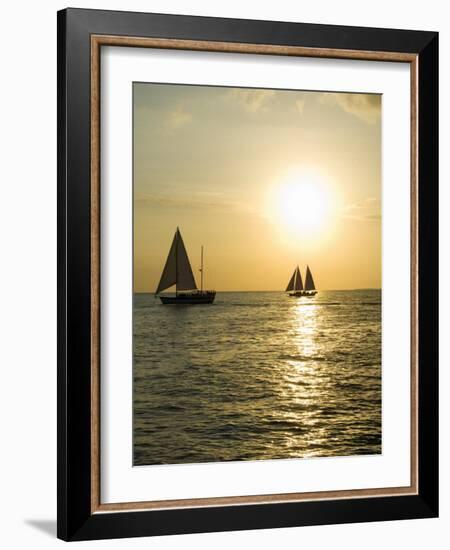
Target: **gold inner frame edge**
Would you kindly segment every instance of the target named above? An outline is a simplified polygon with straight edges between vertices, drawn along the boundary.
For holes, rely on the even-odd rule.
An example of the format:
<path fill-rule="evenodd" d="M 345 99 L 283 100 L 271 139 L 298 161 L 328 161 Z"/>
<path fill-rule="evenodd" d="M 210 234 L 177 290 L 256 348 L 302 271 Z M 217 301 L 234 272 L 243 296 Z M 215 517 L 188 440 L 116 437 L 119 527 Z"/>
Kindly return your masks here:
<path fill-rule="evenodd" d="M 91 125 L 90 130 L 91 242 L 91 468 L 91 513 L 98 513 L 128 511 L 258 504 L 340 499 L 413 495 L 418 494 L 418 193 L 418 55 L 409 53 L 319 48 L 241 43 L 102 35 L 91 35 L 90 76 L 90 111 Z M 410 400 L 411 405 L 410 440 L 410 486 L 330 491 L 184 499 L 110 503 L 101 503 L 100 401 L 100 209 L 101 178 L 100 173 L 100 88 L 101 84 L 100 53 L 102 46 L 157 48 L 181 50 L 306 57 L 400 62 L 410 64 L 410 127 L 411 173 L 410 200 L 411 262 L 410 271 L 411 293 L 411 377 Z"/>

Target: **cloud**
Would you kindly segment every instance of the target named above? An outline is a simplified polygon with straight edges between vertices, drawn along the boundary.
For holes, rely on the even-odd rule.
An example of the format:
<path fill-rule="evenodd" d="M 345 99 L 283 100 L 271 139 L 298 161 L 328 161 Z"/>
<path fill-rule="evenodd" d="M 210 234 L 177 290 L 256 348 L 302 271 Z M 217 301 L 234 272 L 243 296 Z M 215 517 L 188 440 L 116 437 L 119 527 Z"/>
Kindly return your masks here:
<path fill-rule="evenodd" d="M 381 96 L 377 94 L 342 93 L 327 93 L 329 92 L 320 94 L 319 99 L 320 103 L 330 105 L 336 105 L 346 112 L 355 116 L 366 123 L 373 124 L 379 119 L 381 112 Z"/>
<path fill-rule="evenodd" d="M 187 195 L 175 195 L 145 194 L 137 196 L 135 199 L 136 204 L 140 206 L 153 206 L 164 207 L 174 209 L 204 209 L 233 210 L 240 209 L 241 206 L 239 202 L 230 200 L 225 198 L 219 193 L 202 193 L 198 192 Z"/>
<path fill-rule="evenodd" d="M 343 217 L 346 219 L 363 222 L 377 222 L 381 221 L 381 205 L 379 199 L 369 197 L 358 203 L 348 205 L 344 208 Z"/>
<path fill-rule="evenodd" d="M 297 112 L 301 115 L 303 114 L 305 105 L 305 100 L 303 99 L 297 99 L 295 102 Z"/>
<path fill-rule="evenodd" d="M 268 111 L 268 105 L 274 96 L 276 91 L 270 90 L 258 90 L 234 88 L 228 91 L 225 95 L 227 100 L 235 102 L 242 107 L 249 113 L 265 112 Z"/>
<path fill-rule="evenodd" d="M 192 114 L 185 110 L 182 106 L 178 106 L 177 108 L 169 113 L 166 119 L 166 129 L 173 131 L 181 128 L 185 126 L 191 122 L 193 118 Z"/>

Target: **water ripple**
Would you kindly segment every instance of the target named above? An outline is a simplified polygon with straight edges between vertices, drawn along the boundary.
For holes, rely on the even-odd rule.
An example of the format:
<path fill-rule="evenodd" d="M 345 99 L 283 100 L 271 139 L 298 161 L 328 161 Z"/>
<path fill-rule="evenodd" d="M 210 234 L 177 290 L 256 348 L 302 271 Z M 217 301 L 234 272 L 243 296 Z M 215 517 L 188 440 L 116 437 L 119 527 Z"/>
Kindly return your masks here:
<path fill-rule="evenodd" d="M 134 370 L 133 374 L 134 408 L 134 465 L 161 464 L 370 454 L 381 453 L 381 291 L 320 292 L 316 298 L 294 299 L 279 293 L 218 293 L 215 305 L 204 307 L 164 307 L 149 294 L 134 295 Z"/>

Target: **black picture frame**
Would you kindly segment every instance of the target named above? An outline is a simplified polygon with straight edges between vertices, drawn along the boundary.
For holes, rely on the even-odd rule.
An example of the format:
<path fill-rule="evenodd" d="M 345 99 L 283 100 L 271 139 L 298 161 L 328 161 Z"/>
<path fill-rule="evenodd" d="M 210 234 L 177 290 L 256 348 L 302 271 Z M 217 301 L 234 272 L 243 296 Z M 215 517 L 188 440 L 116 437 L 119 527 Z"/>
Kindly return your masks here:
<path fill-rule="evenodd" d="M 58 361 L 58 537 L 65 540 L 80 540 L 267 528 L 436 517 L 438 513 L 438 33 L 431 32 L 184 16 L 77 9 L 58 11 Z M 346 51 L 399 52 L 417 55 L 418 65 L 418 267 L 418 444 L 418 492 L 414 495 L 238 505 L 92 513 L 91 406 L 91 225 L 91 149 L 90 72 L 92 35 L 128 36 L 333 49 Z"/>

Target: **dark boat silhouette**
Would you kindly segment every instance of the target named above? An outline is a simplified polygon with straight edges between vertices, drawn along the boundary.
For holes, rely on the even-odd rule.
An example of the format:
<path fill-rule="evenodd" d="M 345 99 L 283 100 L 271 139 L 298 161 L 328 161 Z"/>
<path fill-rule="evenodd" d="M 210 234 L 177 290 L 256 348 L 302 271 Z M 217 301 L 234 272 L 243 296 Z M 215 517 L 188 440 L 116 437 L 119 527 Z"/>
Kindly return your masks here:
<path fill-rule="evenodd" d="M 214 290 L 203 291 L 203 245 L 201 248 L 201 284 L 200 291 L 197 287 L 190 263 L 179 228 L 177 228 L 161 277 L 160 281 L 155 293 L 155 297 L 158 296 L 163 304 L 182 305 L 210 304 L 214 301 L 216 293 Z M 175 295 L 165 295 L 161 293 L 175 284 Z"/>
<path fill-rule="evenodd" d="M 300 271 L 298 266 L 297 266 L 290 280 L 286 289 L 286 292 L 289 292 L 289 296 L 296 297 L 311 297 L 317 294 L 317 293 L 312 275 L 308 265 L 307 268 L 305 282 L 304 287 Z"/>

